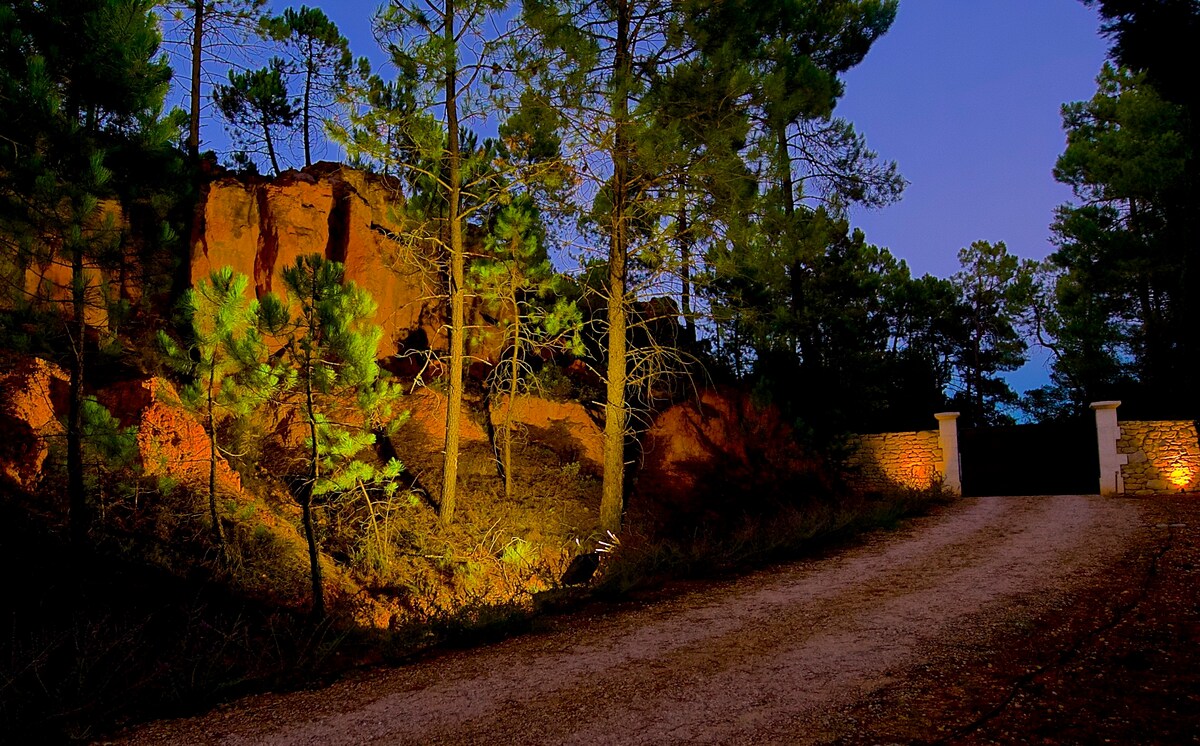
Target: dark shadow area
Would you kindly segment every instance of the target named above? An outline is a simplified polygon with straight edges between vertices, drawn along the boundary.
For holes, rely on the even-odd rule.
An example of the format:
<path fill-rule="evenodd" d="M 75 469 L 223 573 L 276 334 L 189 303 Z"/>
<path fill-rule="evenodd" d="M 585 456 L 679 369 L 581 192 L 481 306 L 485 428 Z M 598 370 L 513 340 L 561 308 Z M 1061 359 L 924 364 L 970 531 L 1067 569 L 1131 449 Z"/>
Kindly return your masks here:
<path fill-rule="evenodd" d="M 1099 460 L 1095 421 L 1089 418 L 1074 421 L 987 428 L 964 428 L 959 432 L 963 496 L 1071 494 L 1097 494 L 1099 485 Z"/>

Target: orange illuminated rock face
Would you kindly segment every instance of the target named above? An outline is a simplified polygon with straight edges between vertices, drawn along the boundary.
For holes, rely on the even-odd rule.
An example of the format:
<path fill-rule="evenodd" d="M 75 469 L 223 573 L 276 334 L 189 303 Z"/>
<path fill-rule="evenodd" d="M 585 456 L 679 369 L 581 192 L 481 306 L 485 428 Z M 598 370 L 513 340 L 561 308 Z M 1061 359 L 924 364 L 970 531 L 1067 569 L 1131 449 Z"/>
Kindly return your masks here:
<path fill-rule="evenodd" d="M 428 443 L 435 446 L 444 443 L 446 432 L 447 398 L 444 393 L 429 387 L 419 387 L 405 398 L 402 407 L 410 411 L 409 427 L 415 428 L 423 439 Z M 464 448 L 470 445 L 487 445 L 490 439 L 479 424 L 469 417 L 463 417 L 460 426 L 460 443 Z"/>
<path fill-rule="evenodd" d="M 531 396 L 517 396 L 512 407 L 511 420 L 514 429 L 526 430 L 528 439 L 544 444 L 554 450 L 565 463 L 577 462 L 591 472 L 599 474 L 603 465 L 603 428 L 591 416 L 583 404 L 573 401 L 552 401 Z M 508 419 L 508 397 L 499 397 L 491 412 L 491 421 L 498 434 Z"/>
<path fill-rule="evenodd" d="M 109 306 L 120 301 L 136 303 L 142 296 L 136 250 L 126 229 L 128 222 L 121 205 L 113 200 L 101 201 L 91 226 L 85 230 L 85 237 L 96 247 L 103 247 L 110 255 L 103 270 L 89 259 L 84 261 L 83 274 L 85 293 L 85 321 L 90 327 L 101 328 L 109 325 Z M 25 299 L 36 306 L 51 307 L 68 318 L 73 316 L 72 295 L 73 281 L 70 259 L 58 255 L 33 261 L 26 269 L 24 280 Z"/>
<path fill-rule="evenodd" d="M 119 383 L 97 392 L 97 399 L 119 419 L 123 426 L 136 425 L 138 450 L 143 473 L 150 477 L 169 477 L 193 488 L 207 490 L 211 452 L 207 433 L 198 421 L 179 406 L 178 396 L 171 384 L 160 378 L 148 378 Z M 241 480 L 222 457 L 217 458 L 217 486 L 220 491 L 236 494 L 241 491 Z"/>
<path fill-rule="evenodd" d="M 793 501 L 819 496 L 830 490 L 820 463 L 800 449 L 789 426 L 775 407 L 758 407 L 747 393 L 724 389 L 703 391 L 698 398 L 675 405 L 658 416 L 644 438 L 642 465 L 630 508 L 664 524 L 695 525 L 695 521 L 722 521 L 778 500 Z"/>
<path fill-rule="evenodd" d="M 42 469 L 49 452 L 51 439 L 65 435 L 59 417 L 67 409 L 68 379 L 66 374 L 55 365 L 39 358 L 6 356 L 0 362 L 0 432 L 5 433 L 0 440 L 0 475 L 24 490 L 33 489 L 42 475 Z"/>
<path fill-rule="evenodd" d="M 4 373 L 0 373 L 0 429 L 6 434 L 0 441 L 0 474 L 22 489 L 33 490 L 41 479 L 52 440 L 64 437 L 65 431 L 61 423 L 68 409 L 68 376 L 57 366 L 40 358 L 12 355 L 1 361 Z M 158 378 L 147 378 L 117 383 L 95 392 L 98 401 L 117 417 L 123 426 L 136 425 L 139 459 L 144 474 L 151 477 L 169 477 L 194 488 L 207 490 L 209 469 L 209 441 L 203 427 L 193 416 L 179 406 L 178 397 L 170 383 Z M 218 487 L 225 492 L 235 494 L 241 491 L 240 479 L 223 458 L 218 460 Z"/>
<path fill-rule="evenodd" d="M 369 292 L 379 306 L 374 320 L 384 331 L 377 351 L 380 359 L 408 351 L 447 349 L 445 302 L 436 243 L 426 237 L 431 229 L 406 222 L 403 216 L 405 202 L 397 180 L 323 162 L 301 172 L 289 171 L 272 180 L 259 177 L 223 176 L 204 186 L 191 242 L 190 276 L 192 284 L 224 265 L 250 277 L 257 298 L 269 292 L 287 296 L 281 272 L 301 256 L 315 253 L 345 265 L 347 278 Z M 470 354 L 493 361 L 498 353 L 493 335 L 478 333 L 471 335 L 476 344 Z M 468 323 L 477 329 L 490 327 L 477 308 L 468 313 Z"/>
<path fill-rule="evenodd" d="M 448 350 L 446 298 L 440 245 L 431 238 L 439 229 L 437 223 L 419 224 L 405 217 L 405 202 L 398 180 L 328 163 L 320 163 L 301 171 L 289 171 L 274 178 L 220 174 L 201 188 L 189 242 L 188 275 L 191 285 L 225 265 L 250 278 L 256 298 L 271 292 L 287 297 L 282 272 L 301 256 L 315 254 L 345 264 L 347 278 L 369 292 L 379 306 L 374 321 L 383 328 L 377 355 L 381 359 L 408 352 L 443 351 Z M 108 306 L 120 300 L 136 305 L 144 293 L 136 248 L 140 239 L 120 204 L 106 201 L 97 214 L 94 240 L 110 244 L 121 260 L 108 262 L 103 270 L 89 264 L 84 267 L 87 295 L 86 322 L 95 329 L 109 326 Z M 29 266 L 24 281 L 28 301 L 57 308 L 70 316 L 71 266 L 61 258 Z M 472 299 L 467 306 L 467 354 L 487 368 L 500 355 L 504 336 L 479 299 Z M 478 253 L 479 236 L 468 233 L 469 253 Z M 156 311 L 168 317 L 172 309 L 163 306 Z"/>

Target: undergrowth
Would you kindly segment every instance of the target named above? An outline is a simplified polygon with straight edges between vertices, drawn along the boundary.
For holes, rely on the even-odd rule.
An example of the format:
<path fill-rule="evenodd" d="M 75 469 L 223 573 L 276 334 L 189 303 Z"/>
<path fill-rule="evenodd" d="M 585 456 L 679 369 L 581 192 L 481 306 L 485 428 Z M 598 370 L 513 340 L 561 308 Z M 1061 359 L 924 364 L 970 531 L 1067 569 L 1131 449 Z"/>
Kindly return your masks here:
<path fill-rule="evenodd" d="M 0 616 L 0 743 L 91 740 L 120 726 L 151 718 L 188 715 L 248 692 L 306 687 L 362 665 L 403 662 L 432 647 L 481 645 L 530 630 L 542 613 L 571 611 L 590 598 L 611 598 L 657 586 L 672 578 L 727 572 L 816 552 L 869 529 L 892 526 L 947 499 L 938 492 L 899 491 L 871 499 L 855 498 L 761 501 L 741 513 L 692 523 L 673 521 L 670 532 L 649 528 L 633 514 L 590 590 L 559 587 L 558 577 L 572 554 L 595 547 L 599 537 L 577 493 L 598 493 L 597 480 L 531 446 L 523 451 L 520 495 L 506 501 L 483 453 L 466 462 L 462 518 L 450 531 L 439 531 L 429 509 L 408 506 L 377 527 L 382 544 L 346 542 L 336 570 L 362 590 L 336 598 L 329 619 L 316 625 L 307 614 L 306 573 L 290 506 L 268 494 L 225 505 L 227 560 L 209 546 L 203 507 L 189 491 L 165 483 L 128 495 L 112 491 L 106 514 L 85 551 L 69 547 L 61 517 L 33 510 L 26 495 L 0 495 L 0 561 L 15 572 L 8 594 L 12 612 Z M 389 604 L 399 610 L 385 626 L 363 623 Z M 339 546 L 335 522 L 328 541 Z"/>
<path fill-rule="evenodd" d="M 781 501 L 759 512 L 696 525 L 688 534 L 673 532 L 667 535 L 653 529 L 642 529 L 633 521 L 623 533 L 619 544 L 608 555 L 594 590 L 600 596 L 619 596 L 653 587 L 675 578 L 699 577 L 747 569 L 774 562 L 816 554 L 875 529 L 893 529 L 904 519 L 926 513 L 936 506 L 948 503 L 953 497 L 936 487 L 925 490 L 899 489 L 867 497 L 852 495 L 809 502 L 801 506 Z"/>

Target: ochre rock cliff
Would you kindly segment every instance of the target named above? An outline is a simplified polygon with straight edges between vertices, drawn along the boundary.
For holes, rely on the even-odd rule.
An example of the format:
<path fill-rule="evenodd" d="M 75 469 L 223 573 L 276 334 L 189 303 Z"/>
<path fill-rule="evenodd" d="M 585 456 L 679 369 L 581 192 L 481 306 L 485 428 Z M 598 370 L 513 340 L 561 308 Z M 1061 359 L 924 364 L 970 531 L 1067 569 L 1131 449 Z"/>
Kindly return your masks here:
<path fill-rule="evenodd" d="M 379 306 L 374 321 L 383 328 L 377 356 L 383 360 L 399 353 L 447 350 L 447 307 L 440 248 L 429 237 L 431 228 L 405 220 L 405 201 L 397 180 L 330 163 L 320 163 L 300 171 L 288 171 L 275 178 L 223 173 L 203 185 L 196 206 L 185 264 L 190 285 L 225 265 L 249 277 L 256 298 L 271 292 L 287 297 L 282 272 L 300 256 L 314 253 L 346 265 L 346 277 L 368 291 Z M 137 249 L 140 239 L 120 203 L 102 203 L 93 230 L 96 240 L 112 245 L 104 271 L 87 262 L 84 272 L 88 289 L 86 322 L 95 329 L 109 326 L 107 305 L 120 299 L 136 305 L 143 295 Z M 52 305 L 70 317 L 71 268 L 63 258 L 31 264 L 24 278 L 26 298 L 32 302 Z M 473 360 L 486 364 L 497 359 L 502 336 L 477 299 L 468 299 L 466 350 Z M 171 307 L 156 308 L 162 316 L 170 316 Z M 413 363 L 419 371 L 424 361 Z"/>
<path fill-rule="evenodd" d="M 132 235 L 125 210 L 115 199 L 100 202 L 92 225 L 86 228 L 85 237 L 106 254 L 108 268 L 101 270 L 91 258 L 85 259 L 83 270 L 85 294 L 85 321 L 92 328 L 106 328 L 109 324 L 109 306 L 120 301 L 136 304 L 142 297 L 141 275 L 137 260 L 137 237 Z M 68 258 L 47 253 L 43 246 L 26 269 L 24 279 L 25 300 L 35 305 L 53 308 L 68 318 L 73 315 L 72 296 L 72 269 Z"/>
<path fill-rule="evenodd" d="M 170 383 L 160 378 L 148 377 L 114 383 L 90 392 L 116 416 L 123 426 L 137 426 L 138 461 L 144 474 L 151 477 L 169 477 L 196 489 L 207 489 L 210 450 L 207 434 L 199 422 L 179 405 L 178 396 Z M 43 359 L 12 354 L 3 356 L 4 371 L 0 376 L 0 429 L 5 435 L 0 441 L 0 475 L 24 490 L 34 490 L 43 476 L 43 469 L 53 440 L 66 437 L 62 422 L 66 418 L 68 406 L 68 376 L 60 367 Z M 218 458 L 218 488 L 229 494 L 241 493 L 240 479 L 223 458 Z"/>
<path fill-rule="evenodd" d="M 136 426 L 139 458 L 143 474 L 149 477 L 169 477 L 200 491 L 207 490 L 211 451 L 208 435 L 198 420 L 181 407 L 178 395 L 172 385 L 164 379 L 153 377 L 120 382 L 96 392 L 97 399 L 118 418 L 123 426 Z M 240 477 L 229 466 L 223 457 L 217 456 L 217 488 L 226 494 L 235 495 L 241 492 Z"/>
<path fill-rule="evenodd" d="M 314 253 L 345 264 L 347 278 L 370 292 L 379 307 L 374 321 L 384 329 L 378 352 L 380 359 L 405 351 L 444 350 L 446 346 L 444 295 L 435 245 L 403 217 L 405 203 L 397 180 L 323 162 L 301 172 L 289 171 L 274 179 L 226 175 L 205 185 L 198 205 L 191 244 L 190 275 L 192 284 L 224 265 L 250 277 L 257 298 L 269 292 L 287 295 L 281 272 L 300 256 Z M 478 326 L 483 321 L 476 312 L 468 323 Z M 489 357 L 487 350 L 476 350 L 476 354 Z"/>
<path fill-rule="evenodd" d="M 511 414 L 512 429 L 522 431 L 521 436 L 545 445 L 558 454 L 564 463 L 578 462 L 590 472 L 597 474 L 602 472 L 604 439 L 603 428 L 589 413 L 584 404 L 574 401 L 552 401 L 534 396 L 520 395 L 515 398 Z M 489 414 L 495 432 L 500 433 L 509 417 L 507 396 L 498 397 Z"/>

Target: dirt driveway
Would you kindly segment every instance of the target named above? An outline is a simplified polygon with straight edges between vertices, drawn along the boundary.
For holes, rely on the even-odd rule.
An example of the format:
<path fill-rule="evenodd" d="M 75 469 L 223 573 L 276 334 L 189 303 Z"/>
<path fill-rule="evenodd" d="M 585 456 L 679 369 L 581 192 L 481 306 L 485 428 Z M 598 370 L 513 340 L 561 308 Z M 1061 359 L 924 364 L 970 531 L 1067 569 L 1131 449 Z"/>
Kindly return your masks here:
<path fill-rule="evenodd" d="M 1027 498 L 972 498 L 824 559 L 771 568 L 739 579 L 699 585 L 668 600 L 552 619 L 542 632 L 481 649 L 447 653 L 403 668 L 364 672 L 320 691 L 250 697 L 195 719 L 155 723 L 129 735 L 127 743 L 224 744 L 584 744 L 913 742 L 928 741 L 1028 742 L 1037 712 L 1062 729 L 1061 703 L 1095 701 L 1091 693 L 1072 691 L 1072 667 L 1082 667 L 1104 634 L 1115 635 L 1147 596 L 1147 585 L 1182 532 L 1194 543 L 1195 522 L 1182 525 L 1146 501 L 1059 496 Z M 1151 701 L 1187 734 L 1200 703 L 1195 690 L 1163 694 Z M 1041 743 L 1092 740 L 1079 732 L 1057 735 L 1037 730 Z M 1057 675 L 1059 691 L 1039 691 Z M 1140 720 L 1128 715 L 1124 725 L 1141 730 Z M 1182 508 L 1195 515 L 1195 497 Z M 1100 677 L 1109 665 L 1099 658 Z"/>

